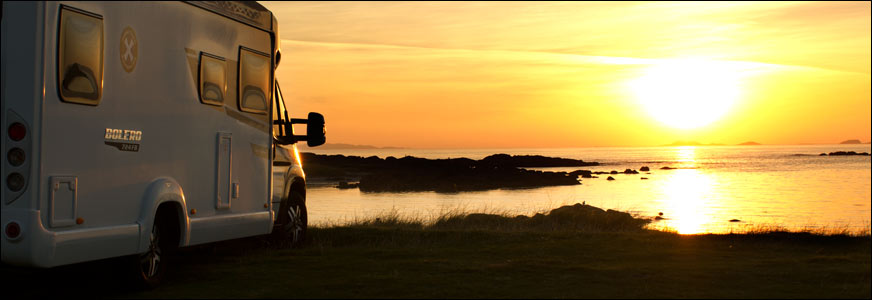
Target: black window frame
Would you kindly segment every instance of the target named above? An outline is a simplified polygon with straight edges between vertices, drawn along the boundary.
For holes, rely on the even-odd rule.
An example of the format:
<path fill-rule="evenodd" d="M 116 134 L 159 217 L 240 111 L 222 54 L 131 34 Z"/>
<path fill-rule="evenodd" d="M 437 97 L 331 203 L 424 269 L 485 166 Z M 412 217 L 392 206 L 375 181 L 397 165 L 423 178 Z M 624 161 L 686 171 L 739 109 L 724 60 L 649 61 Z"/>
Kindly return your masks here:
<path fill-rule="evenodd" d="M 105 23 L 102 15 L 94 13 L 70 6 L 66 5 L 60 5 L 58 11 L 58 19 L 56 43 L 56 79 L 57 93 L 60 101 L 67 103 L 94 106 L 98 106 L 102 101 L 104 85 L 105 65 Z M 65 12 L 68 12 L 98 19 L 100 24 L 100 40 L 99 77 L 93 74 L 95 72 L 86 66 L 82 66 L 77 63 L 70 67 L 76 67 L 76 72 L 80 76 L 91 77 L 94 87 L 94 99 L 87 98 L 88 94 L 83 94 L 73 91 L 64 92 L 65 82 L 70 78 L 65 78 L 67 73 L 63 69 L 66 59 L 62 61 L 63 51 L 66 46 L 66 42 L 62 45 L 62 37 L 65 38 L 63 30 Z"/>
<path fill-rule="evenodd" d="M 240 46 L 238 53 L 236 87 L 236 97 L 237 107 L 240 111 L 255 114 L 266 115 L 270 115 L 271 98 L 273 87 L 271 87 L 272 77 L 272 63 L 271 56 L 267 53 L 243 46 Z M 265 57 L 268 65 L 265 69 L 267 73 L 267 81 L 266 86 L 267 90 L 262 91 L 264 95 L 264 102 L 265 108 L 262 110 L 248 108 L 243 106 L 243 97 L 245 93 L 242 89 L 242 77 L 243 63 L 242 59 L 243 51 L 247 51 L 253 54 Z"/>
<path fill-rule="evenodd" d="M 198 65 L 198 77 L 197 81 L 198 97 L 201 103 L 209 105 L 219 106 L 223 106 L 226 100 L 227 96 L 227 62 L 225 58 L 202 51 L 201 51 L 199 56 Z M 204 78 L 203 73 L 205 65 L 203 62 L 204 58 L 217 60 L 223 63 L 224 72 L 223 81 L 223 88 L 221 92 L 221 100 L 220 102 L 212 100 L 206 100 L 203 93 L 204 87 Z"/>

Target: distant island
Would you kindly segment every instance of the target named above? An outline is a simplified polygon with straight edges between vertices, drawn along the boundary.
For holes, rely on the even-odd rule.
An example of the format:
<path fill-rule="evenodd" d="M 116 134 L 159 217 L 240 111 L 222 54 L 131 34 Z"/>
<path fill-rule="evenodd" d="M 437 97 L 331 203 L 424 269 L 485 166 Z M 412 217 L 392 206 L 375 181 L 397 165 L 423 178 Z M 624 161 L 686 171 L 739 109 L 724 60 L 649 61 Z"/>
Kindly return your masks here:
<path fill-rule="evenodd" d="M 339 143 L 328 143 L 317 147 L 316 149 L 322 150 L 345 149 L 406 149 L 401 147 L 380 147 L 368 145 L 362 145 Z M 304 149 L 313 149 L 305 145 L 305 143 L 299 143 L 297 148 Z"/>
<path fill-rule="evenodd" d="M 852 139 L 850 140 L 846 140 L 841 142 L 840 144 L 862 144 L 862 142 L 858 139 Z"/>
<path fill-rule="evenodd" d="M 736 145 L 760 145 L 762 144 L 753 141 L 749 141 L 747 142 L 746 142 L 738 144 Z"/>

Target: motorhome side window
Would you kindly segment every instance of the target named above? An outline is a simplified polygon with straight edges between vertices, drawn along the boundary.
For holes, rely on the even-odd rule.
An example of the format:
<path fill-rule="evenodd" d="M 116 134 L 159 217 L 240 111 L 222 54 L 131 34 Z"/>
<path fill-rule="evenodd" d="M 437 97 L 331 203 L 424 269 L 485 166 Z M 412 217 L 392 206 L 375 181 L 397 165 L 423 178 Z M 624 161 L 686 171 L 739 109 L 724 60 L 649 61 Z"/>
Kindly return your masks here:
<path fill-rule="evenodd" d="M 60 98 L 66 102 L 91 105 L 98 105 L 101 99 L 103 84 L 103 21 L 101 16 L 77 11 L 67 7 L 61 7 L 58 43 L 58 82 Z"/>
<path fill-rule="evenodd" d="M 200 95 L 200 99 L 202 103 L 216 105 L 220 106 L 223 105 L 226 92 L 226 61 L 220 57 L 201 52 L 200 59 L 199 81 Z"/>
<path fill-rule="evenodd" d="M 244 48 L 240 48 L 239 60 L 238 93 L 239 109 L 246 112 L 266 114 L 268 109 L 268 101 L 270 70 L 270 60 L 268 55 Z"/>

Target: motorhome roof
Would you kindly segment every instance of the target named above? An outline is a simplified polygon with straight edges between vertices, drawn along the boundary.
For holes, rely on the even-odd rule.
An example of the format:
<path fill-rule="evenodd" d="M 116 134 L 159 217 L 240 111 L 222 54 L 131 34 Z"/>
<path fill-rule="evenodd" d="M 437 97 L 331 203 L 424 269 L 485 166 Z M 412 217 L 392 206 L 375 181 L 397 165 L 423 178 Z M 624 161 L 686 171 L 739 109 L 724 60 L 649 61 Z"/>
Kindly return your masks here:
<path fill-rule="evenodd" d="M 272 27 L 272 13 L 263 6 L 255 1 L 185 1 L 188 3 L 238 21 L 261 29 L 267 31 L 275 31 Z"/>

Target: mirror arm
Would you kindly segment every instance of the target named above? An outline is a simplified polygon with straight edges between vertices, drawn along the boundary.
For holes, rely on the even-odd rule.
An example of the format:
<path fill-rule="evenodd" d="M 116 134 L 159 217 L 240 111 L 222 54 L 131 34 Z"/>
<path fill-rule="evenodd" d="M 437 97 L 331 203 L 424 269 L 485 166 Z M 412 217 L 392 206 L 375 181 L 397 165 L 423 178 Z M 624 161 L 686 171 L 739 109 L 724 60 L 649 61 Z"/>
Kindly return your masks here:
<path fill-rule="evenodd" d="M 293 144 L 297 142 L 296 136 L 280 136 L 282 137 L 277 137 L 275 138 L 278 144 L 285 145 Z"/>
<path fill-rule="evenodd" d="M 293 144 L 300 141 L 306 141 L 309 146 L 312 147 L 320 145 L 324 143 L 324 125 L 323 116 L 317 113 L 310 113 L 308 119 L 300 119 L 296 118 L 277 121 L 274 123 L 279 123 L 284 126 L 295 124 L 306 124 L 310 126 L 307 131 L 307 135 L 291 135 L 292 130 L 287 130 L 290 135 L 278 137 L 275 139 L 282 144 Z M 320 128 L 312 128 L 312 126 L 318 127 Z"/>

